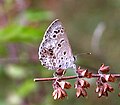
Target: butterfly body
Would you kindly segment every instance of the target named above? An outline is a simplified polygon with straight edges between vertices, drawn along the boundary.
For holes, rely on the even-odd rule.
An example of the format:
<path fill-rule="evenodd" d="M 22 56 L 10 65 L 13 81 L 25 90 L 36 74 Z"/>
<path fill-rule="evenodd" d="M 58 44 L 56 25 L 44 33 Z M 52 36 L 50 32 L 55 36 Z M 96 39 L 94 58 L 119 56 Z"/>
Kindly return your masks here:
<path fill-rule="evenodd" d="M 40 45 L 38 55 L 39 53 L 39 58 L 41 62 L 42 65 L 51 70 L 64 69 L 64 70 L 68 68 L 74 68 L 76 67 L 74 63 L 75 61 L 74 57 L 72 53 L 71 47 L 69 43 L 68 39 L 63 26 L 62 27 L 62 23 L 57 19 L 54 21 L 53 21 L 46 31 L 44 35 L 43 39 Z"/>

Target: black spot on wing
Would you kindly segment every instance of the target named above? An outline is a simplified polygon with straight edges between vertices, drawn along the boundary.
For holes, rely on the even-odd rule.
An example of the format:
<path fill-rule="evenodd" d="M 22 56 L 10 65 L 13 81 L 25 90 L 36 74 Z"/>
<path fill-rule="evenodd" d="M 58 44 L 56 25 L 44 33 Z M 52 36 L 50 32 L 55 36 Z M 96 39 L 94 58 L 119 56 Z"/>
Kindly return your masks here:
<path fill-rule="evenodd" d="M 58 44 L 58 47 L 61 47 L 61 44 Z"/>
<path fill-rule="evenodd" d="M 59 65 L 59 69 L 61 66 L 63 65 Z"/>
<path fill-rule="evenodd" d="M 53 38 L 56 38 L 56 35 L 53 35 Z"/>
<path fill-rule="evenodd" d="M 64 51 L 63 54 L 66 55 L 66 51 Z"/>
<path fill-rule="evenodd" d="M 64 42 L 64 40 L 63 38 L 60 42 L 60 43 Z"/>
<path fill-rule="evenodd" d="M 63 59 L 63 57 L 60 58 Z"/>
<path fill-rule="evenodd" d="M 55 30 L 54 33 L 56 34 L 60 33 L 60 30 Z"/>

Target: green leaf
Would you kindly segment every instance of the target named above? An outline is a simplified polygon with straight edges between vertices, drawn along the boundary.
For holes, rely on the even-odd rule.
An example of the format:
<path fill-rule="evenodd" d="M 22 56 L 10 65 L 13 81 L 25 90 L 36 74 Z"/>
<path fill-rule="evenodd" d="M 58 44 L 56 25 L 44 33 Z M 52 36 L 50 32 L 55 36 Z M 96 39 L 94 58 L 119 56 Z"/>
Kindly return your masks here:
<path fill-rule="evenodd" d="M 10 41 L 15 42 L 22 42 L 33 41 L 37 42 L 35 41 L 39 39 L 39 41 L 41 36 L 41 39 L 44 33 L 44 29 L 45 31 L 44 25 L 40 27 L 35 28 L 27 26 L 21 26 L 15 25 L 11 25 L 3 29 L 0 29 L 0 42 L 6 42 Z"/>

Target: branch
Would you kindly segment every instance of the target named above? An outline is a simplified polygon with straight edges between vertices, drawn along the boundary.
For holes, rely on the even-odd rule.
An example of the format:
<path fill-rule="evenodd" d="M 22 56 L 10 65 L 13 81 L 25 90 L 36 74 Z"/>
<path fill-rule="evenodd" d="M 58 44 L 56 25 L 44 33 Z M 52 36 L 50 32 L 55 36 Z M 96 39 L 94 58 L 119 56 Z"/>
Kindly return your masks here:
<path fill-rule="evenodd" d="M 34 82 L 45 81 L 52 81 L 57 79 L 57 77 L 52 77 L 54 78 L 36 78 L 35 77 Z M 64 77 L 60 77 L 60 80 L 65 80 L 78 78 L 78 76 L 68 76 Z M 100 77 L 100 74 L 92 74 L 93 79 L 94 78 L 96 78 Z M 120 78 L 120 74 L 112 74 L 114 77 L 119 78 Z M 79 78 L 85 77 L 83 76 L 79 76 Z"/>
<path fill-rule="evenodd" d="M 64 76 L 62 75 L 66 72 L 64 70 L 60 69 L 55 71 L 56 77 L 48 78 L 35 78 L 34 80 L 35 82 L 44 81 L 53 81 L 52 86 L 54 90 L 52 94 L 52 95 L 56 101 L 56 99 L 62 99 L 66 97 L 67 95 L 66 91 L 64 90 L 66 89 L 70 89 L 72 85 L 68 82 L 65 80 L 72 79 L 76 79 L 74 85 L 75 90 L 76 88 L 76 97 L 78 98 L 82 96 L 85 97 L 87 96 L 87 91 L 86 91 L 89 87 L 90 89 L 90 84 L 85 80 L 82 78 L 89 78 L 89 79 L 93 78 L 97 78 L 96 81 L 96 87 L 95 92 L 98 93 L 98 98 L 102 97 L 103 96 L 108 97 L 108 92 L 113 92 L 114 90 L 114 89 L 110 84 L 109 82 L 115 82 L 117 78 L 120 78 L 120 74 L 111 74 L 109 73 L 110 69 L 109 66 L 105 66 L 103 63 L 98 70 L 98 73 L 97 74 L 93 74 L 93 73 L 88 71 L 88 69 L 83 69 L 79 67 L 78 67 L 76 71 L 76 75 L 72 76 Z M 120 84 L 119 82 L 118 88 L 120 89 Z M 120 92 L 119 91 L 118 96 L 120 96 Z"/>

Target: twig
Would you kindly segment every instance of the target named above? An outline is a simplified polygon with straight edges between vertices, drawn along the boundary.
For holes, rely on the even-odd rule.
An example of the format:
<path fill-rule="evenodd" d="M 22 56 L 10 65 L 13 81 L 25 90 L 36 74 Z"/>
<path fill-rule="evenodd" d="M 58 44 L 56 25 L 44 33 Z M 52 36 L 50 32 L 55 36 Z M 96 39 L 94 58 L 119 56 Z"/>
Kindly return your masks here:
<path fill-rule="evenodd" d="M 52 77 L 54 78 L 36 78 L 35 77 L 34 82 L 45 81 L 52 81 L 57 79 L 57 77 Z M 60 80 L 64 80 L 73 79 L 77 78 L 78 76 L 67 76 L 65 77 L 60 77 Z M 92 77 L 95 78 L 100 77 L 100 75 L 98 74 L 92 74 L 92 75 L 91 79 Z M 120 74 L 111 74 L 117 78 L 120 78 Z M 79 79 L 80 78 L 84 77 L 83 76 L 79 76 Z"/>

